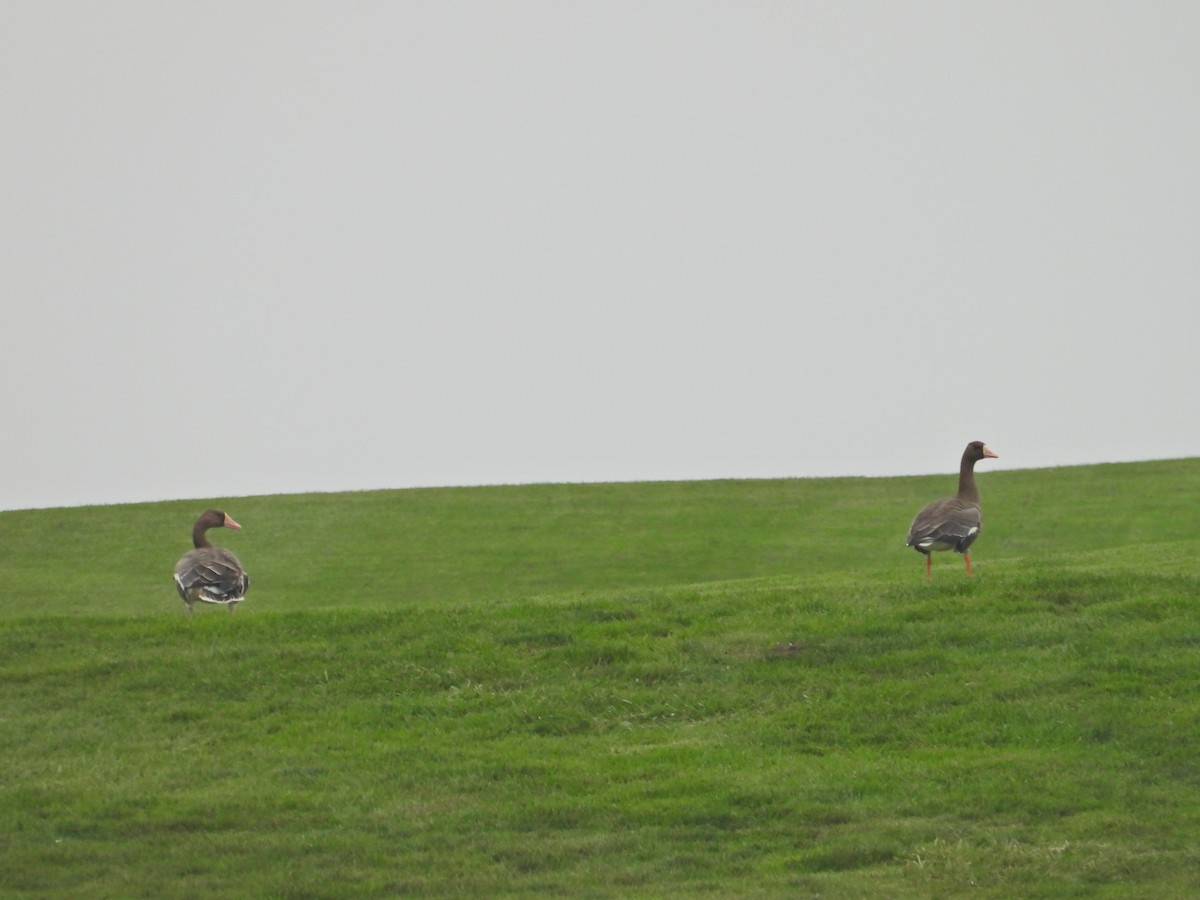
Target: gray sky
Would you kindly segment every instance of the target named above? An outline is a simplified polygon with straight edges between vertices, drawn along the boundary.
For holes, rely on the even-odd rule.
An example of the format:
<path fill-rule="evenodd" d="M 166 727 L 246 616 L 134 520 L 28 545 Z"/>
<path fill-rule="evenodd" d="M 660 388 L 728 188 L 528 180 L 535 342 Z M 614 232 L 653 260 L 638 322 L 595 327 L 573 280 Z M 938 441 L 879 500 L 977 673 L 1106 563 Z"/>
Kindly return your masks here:
<path fill-rule="evenodd" d="M 10 0 L 0 7 L 0 290 L 4 303 L 2 508 L 419 485 L 952 472 L 967 440 L 985 439 L 1002 455 L 991 469 L 1200 455 L 1194 350 L 1200 328 L 1200 5 L 1193 2 L 443 2 L 69 2 Z"/>

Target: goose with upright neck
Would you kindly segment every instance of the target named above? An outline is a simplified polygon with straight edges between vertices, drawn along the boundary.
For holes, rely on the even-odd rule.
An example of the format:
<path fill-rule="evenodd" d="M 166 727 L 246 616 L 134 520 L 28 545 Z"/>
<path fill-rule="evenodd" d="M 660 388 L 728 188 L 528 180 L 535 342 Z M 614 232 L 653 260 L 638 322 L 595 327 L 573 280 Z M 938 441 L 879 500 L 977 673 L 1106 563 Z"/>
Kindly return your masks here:
<path fill-rule="evenodd" d="M 937 551 L 954 550 L 964 555 L 968 576 L 973 574 L 969 550 L 981 531 L 982 521 L 980 498 L 974 475 L 974 464 L 984 458 L 999 458 L 997 454 L 982 441 L 972 441 L 966 448 L 961 459 L 958 491 L 955 496 L 935 501 L 924 507 L 913 520 L 905 543 L 925 556 L 927 577 L 931 576 L 931 553 Z"/>
<path fill-rule="evenodd" d="M 193 550 L 182 557 L 175 566 L 174 578 L 178 592 L 191 614 L 195 602 L 225 605 L 233 612 L 249 588 L 249 577 L 235 554 L 227 549 L 211 545 L 206 533 L 210 528 L 223 527 L 239 531 L 242 527 L 222 510 L 208 509 L 196 521 L 193 528 Z"/>

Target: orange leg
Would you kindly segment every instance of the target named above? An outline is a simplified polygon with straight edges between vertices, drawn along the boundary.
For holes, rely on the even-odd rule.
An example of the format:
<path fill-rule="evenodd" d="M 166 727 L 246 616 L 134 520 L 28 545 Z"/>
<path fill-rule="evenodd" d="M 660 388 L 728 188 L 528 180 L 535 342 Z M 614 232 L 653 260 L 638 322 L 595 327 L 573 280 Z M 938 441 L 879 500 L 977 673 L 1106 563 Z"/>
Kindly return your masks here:
<path fill-rule="evenodd" d="M 972 567 L 969 552 L 965 552 L 964 555 L 966 565 L 967 573 L 969 576 L 973 575 Z"/>

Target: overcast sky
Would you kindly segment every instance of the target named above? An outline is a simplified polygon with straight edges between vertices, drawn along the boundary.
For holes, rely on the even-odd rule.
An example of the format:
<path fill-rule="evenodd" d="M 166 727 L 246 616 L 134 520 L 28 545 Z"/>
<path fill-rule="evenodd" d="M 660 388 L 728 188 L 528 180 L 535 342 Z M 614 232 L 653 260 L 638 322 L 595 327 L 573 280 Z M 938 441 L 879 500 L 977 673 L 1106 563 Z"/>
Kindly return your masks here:
<path fill-rule="evenodd" d="M 1196 354 L 1200 326 L 1200 4 L 1192 2 L 752 2 L 445 2 L 71 2 L 11 0 L 0 5 L 0 292 L 3 299 L 0 508 L 431 485 L 952 472 L 967 441 L 984 439 L 1002 456 L 991 469 L 1200 455 Z"/>

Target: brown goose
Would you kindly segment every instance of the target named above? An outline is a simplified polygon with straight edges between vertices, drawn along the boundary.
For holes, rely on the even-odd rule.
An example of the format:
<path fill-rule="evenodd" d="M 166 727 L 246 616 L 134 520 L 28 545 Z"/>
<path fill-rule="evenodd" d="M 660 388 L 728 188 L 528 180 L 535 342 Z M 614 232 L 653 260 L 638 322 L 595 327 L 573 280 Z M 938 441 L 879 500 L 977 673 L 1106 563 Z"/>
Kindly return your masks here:
<path fill-rule="evenodd" d="M 237 530 L 242 527 L 222 510 L 208 509 L 197 520 L 193 529 L 193 541 L 195 549 L 181 558 L 175 567 L 174 578 L 179 593 L 191 613 L 195 602 L 226 604 L 232 613 L 249 588 L 249 577 L 234 554 L 229 550 L 214 546 L 208 541 L 206 533 L 209 528 L 224 527 Z"/>
<path fill-rule="evenodd" d="M 926 556 L 926 576 L 931 576 L 931 552 L 953 549 L 964 555 L 968 575 L 973 575 L 969 549 L 980 533 L 982 525 L 980 499 L 974 476 L 974 463 L 985 458 L 999 458 L 984 442 L 975 441 L 967 445 L 961 460 L 958 492 L 955 496 L 939 500 L 925 506 L 915 517 L 905 543 Z"/>

